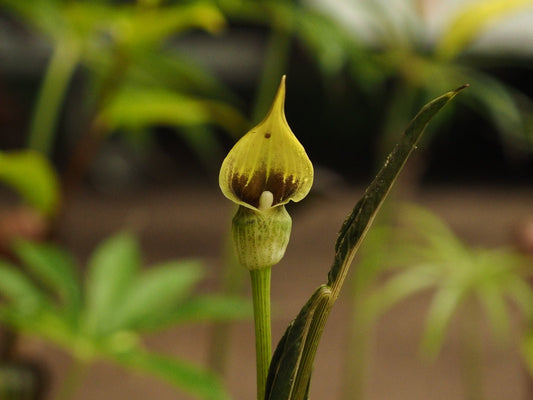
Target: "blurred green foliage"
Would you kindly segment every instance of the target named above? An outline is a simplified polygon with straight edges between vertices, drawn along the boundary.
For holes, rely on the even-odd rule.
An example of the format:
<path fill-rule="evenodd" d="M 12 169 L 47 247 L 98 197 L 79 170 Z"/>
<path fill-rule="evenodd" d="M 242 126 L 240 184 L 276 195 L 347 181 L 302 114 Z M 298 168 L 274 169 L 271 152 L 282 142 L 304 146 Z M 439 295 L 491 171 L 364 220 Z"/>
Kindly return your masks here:
<path fill-rule="evenodd" d="M 172 4 L 146 1 L 120 3 L 109 1 L 97 1 L 30 0 L 22 2 L 15 0 L 3 0 L 3 10 L 46 40 L 52 48 L 36 100 L 28 134 L 27 147 L 49 157 L 57 141 L 59 117 L 69 100 L 67 93 L 76 73 L 85 81 L 82 108 L 75 111 L 78 123 L 67 139 L 67 161 L 66 181 L 78 181 L 82 178 L 103 141 L 113 133 L 121 132 L 135 140 L 142 134 L 146 137 L 156 126 L 170 127 L 184 136 L 185 140 L 205 163 L 216 156 L 219 145 L 212 130 L 196 127 L 217 125 L 234 135 L 246 129 L 247 121 L 234 105 L 235 97 L 208 72 L 177 51 L 170 42 L 180 35 L 192 31 L 201 30 L 213 34 L 221 31 L 225 24 L 225 18 L 213 3 L 201 1 Z M 13 180 L 4 180 L 7 184 L 13 185 Z M 17 191 L 25 197 L 28 191 Z M 50 166 L 44 166 L 47 171 L 53 170 Z M 192 137 L 197 133 L 201 140 Z M 54 197 L 60 197 L 57 189 Z M 41 165 L 47 163 L 42 158 Z"/>
<path fill-rule="evenodd" d="M 390 237 L 392 241 L 387 246 L 387 258 L 384 263 L 392 274 L 368 299 L 369 310 L 377 316 L 405 298 L 429 289 L 435 289 L 426 320 L 426 328 L 422 343 L 422 348 L 426 354 L 434 355 L 439 351 L 448 326 L 455 312 L 459 311 L 462 303 L 474 298 L 481 305 L 497 337 L 504 337 L 509 331 L 512 311 L 507 306 L 508 301 L 513 301 L 526 321 L 533 316 L 533 291 L 528 282 L 531 272 L 526 258 L 510 248 L 473 248 L 461 241 L 444 222 L 428 211 L 412 205 L 401 207 L 398 212 L 398 225 L 394 227 Z"/>
<path fill-rule="evenodd" d="M 141 270 L 141 257 L 137 242 L 130 234 L 122 233 L 108 239 L 98 246 L 88 261 L 86 275 L 82 280 L 77 264 L 69 253 L 56 246 L 19 241 L 13 247 L 24 269 L 6 260 L 0 260 L 0 321 L 27 335 L 42 338 L 62 348 L 70 354 L 78 365 L 87 366 L 98 359 L 104 359 L 131 369 L 136 369 L 152 374 L 199 398 L 212 399 L 228 399 L 227 395 L 218 379 L 206 370 L 179 359 L 151 352 L 143 346 L 141 335 L 158 331 L 172 326 L 200 321 L 224 321 L 247 318 L 251 315 L 251 305 L 242 298 L 193 294 L 193 289 L 203 276 L 203 269 L 197 261 L 169 261 Z"/>
<path fill-rule="evenodd" d="M 32 150 L 19 150 L 21 151 L 0 152 L 0 181 L 11 187 L 21 195 L 19 196 L 33 208 L 44 215 L 50 217 L 55 213 L 59 205 L 59 183 L 55 172 L 48 161 L 42 154 Z"/>
<path fill-rule="evenodd" d="M 377 105 L 376 115 L 383 115 L 378 150 L 385 154 L 399 131 L 408 122 L 406 118 L 440 93 L 467 81 L 472 87 L 460 101 L 479 111 L 502 135 L 503 143 L 522 150 L 531 149 L 533 126 L 533 102 L 528 94 L 507 84 L 490 72 L 490 66 L 507 67 L 527 66 L 528 54 L 488 54 L 472 51 L 474 45 L 487 31 L 521 12 L 531 10 L 532 0 L 487 0 L 455 6 L 436 35 L 429 26 L 425 9 L 432 5 L 411 0 L 359 2 L 289 1 L 268 0 L 166 1 L 99 1 L 39 0 L 2 0 L 3 10 L 44 38 L 52 48 L 36 101 L 28 135 L 28 147 L 49 155 L 57 140 L 59 115 L 68 103 L 67 93 L 75 75 L 82 77 L 84 97 L 81 109 L 77 110 L 79 124 L 70 133 L 66 150 L 71 161 L 67 168 L 80 170 L 72 174 L 78 181 L 87 169 L 101 142 L 117 131 L 134 140 L 140 136 L 148 138 L 156 126 L 170 127 L 182 136 L 185 143 L 207 164 L 220 158 L 222 151 L 211 127 L 215 125 L 236 136 L 247 130 L 248 122 L 242 113 L 243 105 L 211 72 L 174 44 L 187 34 L 203 31 L 210 35 L 214 44 L 236 25 L 258 26 L 269 36 L 251 119 L 263 114 L 280 76 L 291 69 L 293 44 L 300 46 L 323 76 L 325 96 L 338 96 L 339 83 L 348 76 L 367 98 L 366 102 Z M 349 139 L 354 146 L 360 139 Z M 488 66 L 483 65 L 486 57 L 490 59 Z"/>
<path fill-rule="evenodd" d="M 485 318 L 495 338 L 501 343 L 511 345 L 511 332 L 517 309 L 521 323 L 529 323 L 533 315 L 533 289 L 530 284 L 531 270 L 528 259 L 511 248 L 488 248 L 472 247 L 460 240 L 442 220 L 429 211 L 417 206 L 404 204 L 395 208 L 393 221 L 386 225 L 380 225 L 371 231 L 362 251 L 355 275 L 353 327 L 354 338 L 369 346 L 368 337 L 378 318 L 406 299 L 417 294 L 430 293 L 431 297 L 425 321 L 425 327 L 421 340 L 421 349 L 424 355 L 434 358 L 438 355 L 453 320 L 459 320 L 462 327 L 459 335 L 467 357 L 462 359 L 462 367 L 466 377 L 464 382 L 467 393 L 478 393 L 471 398 L 482 398 L 482 344 L 481 323 Z M 365 360 L 360 360 L 361 354 L 355 354 L 348 374 L 353 374 L 357 383 L 361 384 Z M 352 343 L 352 350 L 359 349 L 361 343 Z M 361 399 L 363 388 L 354 388 Z M 353 393 L 346 392 L 346 398 L 352 398 Z M 524 336 L 523 325 L 519 335 Z"/>
<path fill-rule="evenodd" d="M 225 109 L 231 111 L 230 115 L 224 116 L 217 110 L 211 114 L 210 107 L 187 109 L 188 119 L 159 118 L 153 111 L 163 94 L 168 98 L 176 97 L 173 106 L 178 114 L 185 100 L 200 102 L 202 96 L 223 96 L 229 94 L 213 77 L 196 65 L 186 62 L 169 45 L 168 40 L 190 30 L 201 29 L 211 33 L 219 32 L 225 24 L 224 17 L 214 5 L 207 2 L 191 2 L 158 6 L 157 2 L 120 3 L 112 2 L 77 2 L 57 0 L 32 0 L 23 2 L 6 0 L 4 4 L 8 10 L 47 38 L 53 47 L 36 106 L 29 137 L 28 146 L 46 154 L 50 152 L 56 130 L 57 117 L 65 97 L 65 92 L 77 67 L 82 66 L 85 78 L 91 85 L 85 106 L 90 120 L 106 113 L 104 132 L 109 134 L 129 116 L 146 127 L 159 123 L 168 123 L 172 126 L 212 123 L 219 123 L 221 118 L 237 124 L 245 121 L 238 112 L 227 104 Z M 135 108 L 135 113 L 121 113 L 118 122 L 113 119 L 123 100 L 133 89 L 136 95 L 129 98 L 130 106 Z"/>

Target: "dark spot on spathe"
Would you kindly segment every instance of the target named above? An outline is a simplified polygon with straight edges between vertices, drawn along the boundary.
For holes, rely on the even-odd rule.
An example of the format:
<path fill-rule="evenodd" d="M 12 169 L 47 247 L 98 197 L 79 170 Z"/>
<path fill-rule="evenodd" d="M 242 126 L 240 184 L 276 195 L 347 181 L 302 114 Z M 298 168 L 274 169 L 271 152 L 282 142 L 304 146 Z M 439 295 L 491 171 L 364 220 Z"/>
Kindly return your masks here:
<path fill-rule="evenodd" d="M 268 139 L 271 137 L 271 133 L 268 132 L 264 134 L 264 136 L 267 140 Z"/>

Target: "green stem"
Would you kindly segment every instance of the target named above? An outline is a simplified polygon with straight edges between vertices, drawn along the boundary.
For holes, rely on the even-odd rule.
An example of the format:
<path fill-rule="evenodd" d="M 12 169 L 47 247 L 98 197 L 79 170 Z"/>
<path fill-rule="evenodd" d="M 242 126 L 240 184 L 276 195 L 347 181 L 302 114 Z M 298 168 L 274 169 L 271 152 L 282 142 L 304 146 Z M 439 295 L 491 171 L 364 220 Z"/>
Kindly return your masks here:
<path fill-rule="evenodd" d="M 250 270 L 251 276 L 253 299 L 256 345 L 257 384 L 257 400 L 264 400 L 267 376 L 271 360 L 271 320 L 270 295 L 271 267 L 267 267 L 262 269 Z"/>
<path fill-rule="evenodd" d="M 63 102 L 68 84 L 73 74 L 79 59 L 79 52 L 75 43 L 68 41 L 64 41 L 56 44 L 46 70 L 43 82 L 38 97 L 31 123 L 28 140 L 28 147 L 36 150 L 46 155 L 49 155 L 52 145 L 58 119 L 60 106 Z"/>
<path fill-rule="evenodd" d="M 483 391 L 482 352 L 483 354 L 480 333 L 480 324 L 479 315 L 480 311 L 474 300 L 467 300 L 465 304 L 465 312 L 461 321 L 461 364 L 462 380 L 466 400 L 483 400 L 485 397 Z"/>
<path fill-rule="evenodd" d="M 365 396 L 366 384 L 368 376 L 368 365 L 369 357 L 372 341 L 373 326 L 366 316 L 362 299 L 362 297 L 358 292 L 354 292 L 352 319 L 349 330 L 349 335 L 346 356 L 346 364 L 344 370 L 342 396 L 341 398 L 345 400 L 363 400 Z"/>
<path fill-rule="evenodd" d="M 124 52 L 118 44 L 116 44 L 112 56 L 112 61 L 110 66 L 96 91 L 92 115 L 89 119 L 88 125 L 75 144 L 70 154 L 65 171 L 63 180 L 64 194 L 65 199 L 77 188 L 106 135 L 108 131 L 108 127 L 99 120 L 99 116 L 102 111 L 112 99 L 123 83 L 130 64 L 129 58 Z"/>
<path fill-rule="evenodd" d="M 15 355 L 16 347 L 18 336 L 14 331 L 7 327 L 0 325 L 0 361 L 9 361 L 13 359 Z"/>
<path fill-rule="evenodd" d="M 225 246 L 224 265 L 224 273 L 221 284 L 221 294 L 228 296 L 238 296 L 242 294 L 244 290 L 245 276 L 246 269 L 240 265 L 233 247 L 231 237 L 228 233 Z M 225 374 L 230 346 L 230 333 L 233 323 L 229 321 L 214 323 L 209 352 L 209 368 L 220 376 Z"/>
<path fill-rule="evenodd" d="M 79 387 L 87 370 L 88 364 L 87 362 L 78 359 L 74 359 L 71 364 L 68 370 L 55 398 L 55 400 L 72 400 L 74 397 L 76 391 Z"/>

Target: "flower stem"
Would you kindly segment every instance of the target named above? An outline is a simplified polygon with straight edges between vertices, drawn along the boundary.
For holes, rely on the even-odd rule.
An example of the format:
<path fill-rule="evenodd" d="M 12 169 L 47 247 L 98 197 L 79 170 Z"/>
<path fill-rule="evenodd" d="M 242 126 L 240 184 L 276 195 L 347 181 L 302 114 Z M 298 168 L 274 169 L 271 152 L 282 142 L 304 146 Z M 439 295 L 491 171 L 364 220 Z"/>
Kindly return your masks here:
<path fill-rule="evenodd" d="M 257 400 L 264 400 L 266 383 L 269 368 L 271 360 L 271 320 L 270 295 L 271 267 L 259 269 L 250 270 L 252 286 L 254 315 L 256 343 L 257 388 Z"/>
<path fill-rule="evenodd" d="M 65 40 L 60 43 L 56 44 L 47 68 L 42 85 L 40 89 L 32 118 L 28 140 L 28 147 L 41 152 L 46 155 L 49 155 L 54 141 L 54 137 L 57 126 L 57 122 L 68 86 L 79 60 L 79 52 L 76 43 Z"/>
<path fill-rule="evenodd" d="M 84 361 L 77 359 L 73 359 L 72 363 L 69 368 L 66 374 L 55 398 L 55 400 L 73 400 L 75 393 L 84 377 L 87 371 L 88 363 Z"/>
<path fill-rule="evenodd" d="M 465 398 L 468 400 L 484 400 L 485 396 L 483 388 L 483 353 L 482 342 L 480 339 L 480 311 L 478 305 L 472 299 L 464 304 L 465 309 L 465 313 L 461 322 L 461 355 L 461 366 L 462 380 Z"/>

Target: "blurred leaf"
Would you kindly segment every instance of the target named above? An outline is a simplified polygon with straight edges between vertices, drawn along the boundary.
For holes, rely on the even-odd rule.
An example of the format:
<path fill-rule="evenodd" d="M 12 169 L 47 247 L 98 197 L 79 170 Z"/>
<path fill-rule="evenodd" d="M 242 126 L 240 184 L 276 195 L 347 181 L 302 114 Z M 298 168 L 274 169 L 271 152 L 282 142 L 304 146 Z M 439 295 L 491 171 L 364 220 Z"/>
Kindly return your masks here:
<path fill-rule="evenodd" d="M 353 278 L 354 282 L 353 292 L 356 296 L 367 290 L 376 280 L 378 275 L 382 272 L 384 268 L 388 267 L 386 261 L 389 255 L 391 235 L 393 231 L 391 227 L 387 225 L 374 225 L 369 231 L 365 240 L 360 249 L 359 256 Z"/>
<path fill-rule="evenodd" d="M 227 87 L 217 79 L 203 66 L 194 61 L 186 54 L 181 54 L 173 49 L 166 51 L 153 51 L 147 50 L 140 56 L 135 58 L 135 63 L 131 66 L 128 80 L 140 86 L 148 86 L 161 87 L 179 92 L 188 93 L 203 97 L 214 98 L 225 100 L 229 99 L 233 102 L 237 102 L 237 97 L 233 95 Z"/>
<path fill-rule="evenodd" d="M 173 261 L 160 265 L 154 266 L 138 278 L 131 286 L 120 304 L 116 305 L 113 319 L 106 329 L 110 331 L 121 329 L 128 329 L 141 330 L 153 325 L 155 321 L 163 319 L 174 309 L 178 307 L 180 302 L 188 295 L 194 285 L 201 279 L 203 273 L 200 263 L 191 261 Z"/>
<path fill-rule="evenodd" d="M 446 60 L 453 59 L 473 41 L 491 24 L 506 17 L 510 14 L 533 5 L 533 1 L 529 0 L 486 0 L 468 4 L 462 7 L 452 20 L 447 29 L 440 38 L 439 42 L 435 44 L 435 51 L 438 57 Z"/>
<path fill-rule="evenodd" d="M 37 28 L 48 35 L 57 38 L 63 35 L 64 24 L 61 17 L 60 6 L 61 2 L 54 0 L 29 0 L 25 1 L 11 0 L 3 0 L 3 5 L 9 10 L 21 16 Z"/>
<path fill-rule="evenodd" d="M 492 331 L 495 332 L 500 340 L 504 340 L 509 337 L 510 323 L 510 318 L 508 309 L 508 305 L 506 301 L 506 293 L 502 291 L 497 282 L 487 282 L 481 286 L 477 292 L 479 301 L 484 307 L 485 312 L 491 325 Z"/>
<path fill-rule="evenodd" d="M 363 312 L 368 314 L 367 318 L 372 320 L 378 317 L 395 305 L 407 298 L 428 289 L 432 288 L 435 284 L 436 277 L 431 266 L 423 265 L 417 265 L 398 273 L 391 278 L 381 287 L 371 293 L 368 297 L 364 299 L 364 304 L 359 312 Z"/>
<path fill-rule="evenodd" d="M 533 319 L 533 290 L 531 286 L 526 279 L 517 276 L 509 280 L 506 284 L 506 289 L 509 297 L 519 308 L 521 312 L 524 316 L 524 320 L 529 324 Z"/>
<path fill-rule="evenodd" d="M 399 214 L 399 221 L 403 226 L 403 233 L 399 233 L 399 242 L 397 248 L 394 253 L 399 262 L 405 264 L 416 263 L 425 263 L 435 266 L 435 270 L 443 272 L 447 265 L 455 265 L 454 261 L 468 259 L 471 253 L 454 233 L 440 218 L 429 211 L 414 205 L 403 205 Z"/>
<path fill-rule="evenodd" d="M 212 33 L 218 32 L 224 27 L 225 23 L 224 17 L 216 7 L 206 2 L 195 2 L 188 4 L 181 4 L 158 8 L 146 9 L 131 16 L 127 27 L 128 39 L 132 44 L 149 43 L 158 42 L 172 35 L 175 35 L 187 29 L 194 28 L 200 28 Z"/>
<path fill-rule="evenodd" d="M 10 263 L 0 260 L 0 297 L 7 300 L 10 308 L 15 312 L 20 313 L 22 317 L 33 316 L 36 311 L 47 304 L 47 303 L 42 293 L 23 273 Z"/>
<path fill-rule="evenodd" d="M 477 74 L 474 78 L 474 84 L 473 91 L 469 94 L 473 97 L 481 104 L 485 106 L 488 114 L 493 120 L 496 126 L 502 131 L 507 132 L 515 130 L 522 131 L 520 112 L 509 88 L 500 82 L 486 75 Z"/>
<path fill-rule="evenodd" d="M 139 268 L 140 260 L 138 245 L 132 236 L 126 233 L 121 233 L 110 238 L 98 246 L 89 261 L 86 282 L 86 328 L 93 333 L 103 332 L 112 321 L 116 309 L 125 299 L 125 295 L 129 292 L 134 278 Z"/>
<path fill-rule="evenodd" d="M 513 300 L 521 308 L 526 320 L 531 314 L 531 306 L 533 298 L 533 290 L 527 281 L 528 265 L 527 261 L 513 250 L 505 248 L 501 249 L 477 249 L 475 255 L 475 261 L 478 267 L 481 280 L 477 293 L 491 324 L 492 330 L 498 335 L 500 340 L 510 339 L 511 315 L 507 300 Z"/>
<path fill-rule="evenodd" d="M 79 317 L 79 313 L 81 306 L 81 289 L 75 263 L 69 254 L 57 247 L 45 244 L 40 244 L 24 241 L 17 241 L 14 247 L 16 254 L 25 265 L 31 269 L 38 279 L 59 296 L 72 320 Z"/>
<path fill-rule="evenodd" d="M 0 152 L 0 180 L 12 188 L 31 206 L 45 215 L 49 216 L 56 212 L 59 205 L 59 185 L 57 177 L 54 170 L 45 157 L 35 151 L 27 150 L 20 151 Z"/>
<path fill-rule="evenodd" d="M 408 296 L 417 294 L 422 290 L 430 288 L 435 290 L 427 317 L 424 335 L 421 348 L 427 355 L 435 356 L 440 349 L 450 322 L 454 314 L 463 311 L 462 302 L 474 305 L 479 302 L 488 316 L 492 329 L 500 340 L 508 338 L 511 316 L 507 300 L 511 300 L 519 306 L 527 320 L 533 315 L 532 301 L 533 291 L 527 281 L 527 264 L 522 257 L 510 249 L 472 249 L 462 242 L 443 221 L 428 211 L 416 206 L 401 206 L 398 212 L 399 218 L 393 236 L 397 240 L 390 241 L 385 262 L 396 266 L 396 273 L 367 297 L 363 311 L 369 314 L 368 318 L 375 318 L 381 313 Z M 473 317 L 467 313 L 466 318 Z"/>
<path fill-rule="evenodd" d="M 215 132 L 210 127 L 203 125 L 196 126 L 183 127 L 176 131 L 183 139 L 198 158 L 207 170 L 215 168 L 217 173 L 219 165 L 214 165 L 215 162 L 224 158 L 224 152 L 220 144 L 215 137 Z"/>
<path fill-rule="evenodd" d="M 348 53 L 360 48 L 360 44 L 341 27 L 335 20 L 321 13 L 310 11 L 297 12 L 296 29 L 302 40 L 312 51 L 323 71 L 327 75 L 332 75 L 338 73 L 348 60 Z"/>
<path fill-rule="evenodd" d="M 196 296 L 183 302 L 171 312 L 167 313 L 159 321 L 155 321 L 154 327 L 148 327 L 150 330 L 163 328 L 174 325 L 205 321 L 224 321 L 246 319 L 252 318 L 252 307 L 250 301 L 239 297 L 230 297 L 210 295 L 211 296 Z"/>
<path fill-rule="evenodd" d="M 521 109 L 521 103 L 532 108 L 531 100 L 495 79 L 489 76 L 480 73 L 472 74 L 472 91 L 469 96 L 474 100 L 476 105 L 482 109 L 482 111 L 501 133 L 503 138 L 509 144 L 517 145 L 532 144 L 533 140 L 529 136 L 533 125 L 527 123 L 528 114 Z"/>
<path fill-rule="evenodd" d="M 426 326 L 421 345 L 424 352 L 429 356 L 434 357 L 439 351 L 442 345 L 445 333 L 451 319 L 454 313 L 464 299 L 466 294 L 462 287 L 452 287 L 450 284 L 438 289 L 432 300 L 431 305 L 426 318 Z"/>
<path fill-rule="evenodd" d="M 225 391 L 221 383 L 211 373 L 177 359 L 161 355 L 147 353 L 140 350 L 114 355 L 114 359 L 125 366 L 134 369 L 153 375 L 170 383 L 180 389 L 200 399 L 213 400 L 228 400 L 229 396 Z"/>
<path fill-rule="evenodd" d="M 128 88 L 120 91 L 110 104 L 103 112 L 101 117 L 112 131 L 120 127 L 124 128 L 151 125 L 188 126 L 215 123 L 232 132 L 242 131 L 246 123 L 240 112 L 225 103 L 208 100 L 197 99 L 160 88 Z"/>
<path fill-rule="evenodd" d="M 523 338 L 521 350 L 526 363 L 527 369 L 531 377 L 533 377 L 533 333 L 530 328 L 529 330 Z"/>

